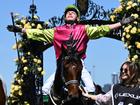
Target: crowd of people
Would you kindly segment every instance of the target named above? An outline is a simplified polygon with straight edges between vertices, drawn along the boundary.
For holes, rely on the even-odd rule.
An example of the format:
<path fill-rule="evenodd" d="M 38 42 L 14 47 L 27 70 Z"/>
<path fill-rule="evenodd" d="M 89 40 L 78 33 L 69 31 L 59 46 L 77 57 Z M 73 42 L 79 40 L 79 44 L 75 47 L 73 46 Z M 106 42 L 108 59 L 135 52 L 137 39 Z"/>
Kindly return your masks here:
<path fill-rule="evenodd" d="M 95 90 L 96 89 L 101 89 L 102 88 L 98 85 L 94 85 L 91 76 L 87 70 L 84 64 L 84 60 L 86 57 L 87 42 L 88 44 L 89 40 L 92 40 L 97 39 L 106 36 L 111 30 L 116 29 L 126 24 L 128 24 L 133 21 L 134 21 L 133 17 L 130 17 L 124 18 L 119 22 L 112 24 L 97 26 L 79 24 L 80 18 L 80 12 L 77 7 L 73 5 L 70 5 L 65 9 L 64 14 L 64 19 L 65 23 L 64 25 L 49 29 L 42 29 L 44 30 L 38 29 L 27 29 L 16 26 L 10 25 L 8 25 L 7 29 L 11 32 L 16 32 L 27 33 L 22 35 L 26 35 L 28 39 L 30 39 L 45 42 L 49 44 L 49 43 L 53 43 L 54 49 L 55 49 L 56 59 L 56 64 L 62 52 L 61 49 L 63 41 L 69 40 L 71 34 L 74 40 L 78 40 L 76 44 L 77 49 L 78 53 L 82 52 L 81 61 L 82 59 L 83 64 L 83 68 L 81 78 L 86 88 L 86 92 L 85 92 L 81 89 L 83 96 L 91 99 L 96 101 L 97 104 L 102 105 L 106 104 L 107 105 L 140 105 L 140 69 L 139 64 L 135 62 L 131 62 L 127 61 L 122 64 L 120 71 L 120 83 L 115 85 L 111 87 L 113 88 L 107 93 L 102 92 L 104 91 Z M 43 91 L 44 95 L 48 95 L 50 91 L 50 89 L 53 83 L 53 81 L 55 77 L 55 72 L 46 82 L 43 87 Z M 96 91 L 96 95 L 90 94 L 88 93 L 95 93 Z"/>

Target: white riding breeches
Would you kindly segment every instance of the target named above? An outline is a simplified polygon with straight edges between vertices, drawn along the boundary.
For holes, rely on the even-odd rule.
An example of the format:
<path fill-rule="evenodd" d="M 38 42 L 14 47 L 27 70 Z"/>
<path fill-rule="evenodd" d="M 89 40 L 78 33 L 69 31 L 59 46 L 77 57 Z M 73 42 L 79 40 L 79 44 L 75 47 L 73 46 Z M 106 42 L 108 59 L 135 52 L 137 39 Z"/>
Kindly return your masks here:
<path fill-rule="evenodd" d="M 81 78 L 85 86 L 84 88 L 89 92 L 94 92 L 95 91 L 95 87 L 93 83 L 92 78 L 90 74 L 87 70 L 84 64 L 84 61 L 82 60 L 83 67 L 82 72 Z M 55 77 L 55 73 L 53 73 L 45 82 L 45 83 L 42 88 L 43 93 L 44 95 L 48 95 L 50 91 L 51 87 L 53 84 L 54 79 Z"/>

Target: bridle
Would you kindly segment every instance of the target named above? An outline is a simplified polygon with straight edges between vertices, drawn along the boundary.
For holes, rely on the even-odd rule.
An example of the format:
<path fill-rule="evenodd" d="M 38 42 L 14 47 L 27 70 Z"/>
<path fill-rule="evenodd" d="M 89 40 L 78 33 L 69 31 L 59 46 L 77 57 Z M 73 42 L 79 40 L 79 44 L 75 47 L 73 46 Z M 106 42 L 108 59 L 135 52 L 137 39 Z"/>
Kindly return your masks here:
<path fill-rule="evenodd" d="M 77 68 L 81 70 L 81 68 L 80 68 L 78 68 L 78 63 L 81 64 L 81 67 L 82 67 L 82 62 L 79 55 L 76 50 L 76 41 L 72 39 L 74 38 L 70 37 L 70 39 L 65 43 L 64 43 L 67 47 L 67 49 L 65 49 L 63 43 L 62 46 L 62 56 L 59 58 L 61 58 L 59 63 L 60 63 L 59 67 L 61 67 L 58 69 L 61 69 L 60 76 L 61 76 L 62 84 L 64 84 L 63 87 L 64 85 L 63 89 L 64 87 L 66 91 L 68 90 L 68 86 L 73 85 L 77 85 L 78 87 L 80 83 L 80 79 L 78 78 L 79 79 L 74 79 L 66 80 L 65 75 L 64 75 L 66 72 L 64 66 L 65 66 L 64 62 L 68 62 L 68 64 L 70 63 L 74 63 L 74 64 L 76 67 Z M 68 95 L 66 99 L 62 99 L 61 96 L 56 96 L 52 89 L 50 93 L 50 95 L 49 95 L 51 100 L 54 105 L 58 105 L 56 104 L 59 103 L 59 105 L 62 105 L 69 100 L 70 100 L 70 98 Z M 75 69 L 70 69 L 73 70 Z"/>

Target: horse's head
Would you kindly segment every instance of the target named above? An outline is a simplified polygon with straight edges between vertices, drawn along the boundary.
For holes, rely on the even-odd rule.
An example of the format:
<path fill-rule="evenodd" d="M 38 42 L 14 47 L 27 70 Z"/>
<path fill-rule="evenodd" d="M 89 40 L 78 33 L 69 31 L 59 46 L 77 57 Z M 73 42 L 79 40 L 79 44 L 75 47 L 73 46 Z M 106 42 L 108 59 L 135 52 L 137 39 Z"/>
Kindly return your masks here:
<path fill-rule="evenodd" d="M 68 100 L 75 99 L 79 98 L 81 93 L 80 94 L 79 87 L 81 77 L 82 67 L 83 69 L 82 62 L 80 56 L 81 55 L 77 52 L 76 47 L 76 45 L 74 41 L 75 40 L 70 40 L 66 42 L 62 45 L 62 62 L 61 71 L 62 69 L 61 74 L 62 80 L 64 83 L 64 84 L 68 91 L 68 96 L 67 98 Z"/>

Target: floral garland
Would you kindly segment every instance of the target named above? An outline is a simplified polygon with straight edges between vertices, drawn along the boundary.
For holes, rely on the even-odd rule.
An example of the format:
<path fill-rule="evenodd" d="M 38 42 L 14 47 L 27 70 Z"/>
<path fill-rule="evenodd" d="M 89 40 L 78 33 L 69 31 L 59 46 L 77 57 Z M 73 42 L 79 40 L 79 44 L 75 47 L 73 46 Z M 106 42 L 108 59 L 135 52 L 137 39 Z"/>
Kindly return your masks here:
<path fill-rule="evenodd" d="M 8 101 L 8 105 L 30 105 L 30 103 L 27 98 L 25 92 L 25 88 L 27 88 L 27 85 L 30 85 L 29 83 L 27 84 L 27 82 L 35 82 L 33 81 L 27 81 L 26 79 L 30 77 L 31 74 L 36 76 L 41 77 L 44 75 L 44 71 L 42 67 L 41 66 L 42 61 L 41 60 L 39 57 L 34 55 L 28 48 L 28 40 L 25 38 L 21 37 L 18 41 L 17 44 L 13 45 L 13 49 L 16 50 L 18 47 L 18 50 L 20 54 L 20 59 L 18 58 L 15 59 L 16 65 L 18 66 L 14 76 L 14 80 L 11 85 L 10 96 L 9 94 Z M 30 20 L 30 18 L 24 17 L 20 17 L 20 15 L 18 14 L 14 14 L 14 17 L 15 25 L 19 26 L 19 27 L 27 29 L 32 28 L 42 29 L 44 27 L 40 24 L 37 24 L 28 20 Z M 38 17 L 36 16 L 34 16 L 34 20 L 38 20 Z M 21 34 L 20 32 L 19 34 Z"/>
<path fill-rule="evenodd" d="M 132 16 L 135 18 L 135 21 L 132 23 L 126 25 L 122 27 L 122 39 L 121 39 L 124 43 L 125 48 L 128 49 L 129 53 L 128 60 L 133 61 L 140 61 L 140 0 L 120 0 L 120 6 L 114 10 L 110 17 L 111 21 L 114 22 L 115 22 L 122 19 L 124 15 L 125 17 Z"/>

